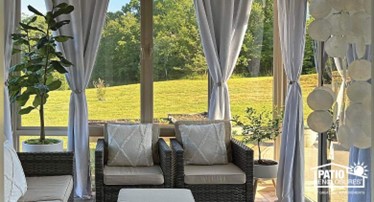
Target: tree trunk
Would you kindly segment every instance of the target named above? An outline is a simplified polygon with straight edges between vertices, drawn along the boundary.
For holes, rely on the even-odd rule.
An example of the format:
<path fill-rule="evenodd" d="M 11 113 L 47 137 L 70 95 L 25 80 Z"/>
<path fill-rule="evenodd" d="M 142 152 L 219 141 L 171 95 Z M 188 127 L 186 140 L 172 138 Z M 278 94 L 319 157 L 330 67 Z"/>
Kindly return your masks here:
<path fill-rule="evenodd" d="M 259 164 L 262 160 L 261 159 L 261 152 L 260 145 L 260 141 L 258 141 L 258 146 L 259 158 L 259 162 L 258 160 Z"/>
<path fill-rule="evenodd" d="M 260 72 L 260 62 L 261 62 L 259 58 L 253 58 L 250 63 L 249 67 L 248 68 L 250 73 L 252 77 L 256 77 L 259 76 Z"/>
<path fill-rule="evenodd" d="M 41 95 L 41 102 L 39 111 L 40 119 L 40 142 L 43 142 L 45 139 L 45 133 L 44 116 L 44 95 Z"/>

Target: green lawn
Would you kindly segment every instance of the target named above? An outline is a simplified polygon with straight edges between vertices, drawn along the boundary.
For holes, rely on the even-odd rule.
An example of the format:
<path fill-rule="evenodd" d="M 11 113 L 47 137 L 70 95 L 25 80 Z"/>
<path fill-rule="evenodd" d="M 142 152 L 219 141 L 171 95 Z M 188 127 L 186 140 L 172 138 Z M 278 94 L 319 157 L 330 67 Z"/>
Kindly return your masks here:
<path fill-rule="evenodd" d="M 195 113 L 207 111 L 207 80 L 199 79 L 201 80 L 181 80 L 154 82 L 154 112 L 155 118 L 164 118 L 171 113 Z M 124 85 L 125 86 L 106 87 L 105 101 L 98 101 L 96 94 L 96 89 L 88 89 L 86 90 L 90 120 L 140 119 L 140 84 Z M 247 107 L 251 106 L 258 109 L 264 108 L 270 110 L 272 106 L 272 77 L 260 77 L 256 78 L 230 78 L 229 85 L 232 115 L 242 115 Z M 46 126 L 66 126 L 68 121 L 68 111 L 70 95 L 70 91 L 55 91 L 50 93 L 50 97 L 46 106 Z M 316 75 L 302 75 L 301 80 L 305 104 L 307 96 L 316 85 Z M 22 117 L 22 126 L 38 126 L 39 122 L 38 113 L 35 111 L 30 114 Z M 304 103 L 304 111 L 307 116 L 311 111 Z"/>

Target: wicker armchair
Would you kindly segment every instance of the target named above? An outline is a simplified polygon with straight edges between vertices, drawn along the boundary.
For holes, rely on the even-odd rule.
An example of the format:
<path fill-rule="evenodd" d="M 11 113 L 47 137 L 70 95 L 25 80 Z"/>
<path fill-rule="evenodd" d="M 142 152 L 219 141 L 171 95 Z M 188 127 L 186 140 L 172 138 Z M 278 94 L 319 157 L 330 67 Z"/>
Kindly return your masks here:
<path fill-rule="evenodd" d="M 35 177 L 54 176 L 58 176 L 69 175 L 74 176 L 73 166 L 74 156 L 72 152 L 50 152 L 46 153 L 18 153 L 19 158 L 26 177 Z M 69 202 L 74 200 L 74 191 L 72 191 L 69 198 Z"/>
<path fill-rule="evenodd" d="M 226 201 L 235 202 L 247 202 L 254 201 L 253 188 L 253 150 L 252 150 L 243 144 L 233 139 L 229 139 L 228 152 L 228 157 L 229 161 L 241 169 L 245 174 L 246 180 L 244 184 L 185 184 L 185 175 L 184 152 L 180 136 L 179 125 L 184 124 L 188 124 L 192 125 L 197 124 L 205 124 L 221 122 L 221 121 L 182 121 L 176 123 L 176 139 L 171 139 L 171 144 L 173 155 L 173 170 L 174 186 L 178 188 L 186 188 L 191 190 L 197 202 L 228 202 Z M 231 137 L 231 127 L 230 122 L 225 122 L 226 131 Z M 208 165 L 206 170 L 209 170 Z"/>
<path fill-rule="evenodd" d="M 163 139 L 159 138 L 157 142 L 156 154 L 158 160 L 155 161 L 155 165 L 159 165 L 162 171 L 164 179 L 164 184 L 156 185 L 149 184 L 145 185 L 106 185 L 104 182 L 104 170 L 107 163 L 108 153 L 108 145 L 105 139 L 99 139 L 97 143 L 95 154 L 95 175 L 96 197 L 96 201 L 104 201 L 106 202 L 117 201 L 119 192 L 123 188 L 171 188 L 172 186 L 171 165 L 172 167 L 172 153 L 170 148 Z"/>

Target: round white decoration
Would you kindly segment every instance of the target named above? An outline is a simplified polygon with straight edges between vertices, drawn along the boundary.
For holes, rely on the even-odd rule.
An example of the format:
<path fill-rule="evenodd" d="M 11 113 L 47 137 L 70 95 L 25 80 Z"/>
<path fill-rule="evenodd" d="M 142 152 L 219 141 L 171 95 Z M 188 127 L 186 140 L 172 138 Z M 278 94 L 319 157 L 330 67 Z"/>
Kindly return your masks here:
<path fill-rule="evenodd" d="M 329 38 L 326 43 L 325 48 L 327 54 L 332 57 L 338 57 L 343 58 L 346 56 L 348 48 L 348 43 L 346 37 L 342 36 L 334 36 L 330 38 Z"/>
<path fill-rule="evenodd" d="M 332 9 L 330 5 L 327 1 L 323 0 L 314 0 L 310 3 L 309 10 L 310 14 L 316 19 L 324 18 L 325 17 L 329 15 Z"/>
<path fill-rule="evenodd" d="M 361 125 L 366 124 L 371 121 L 371 113 L 364 108 L 363 104 L 359 103 L 349 103 L 351 104 L 347 107 L 346 114 L 346 119 L 347 125 L 351 126 L 349 127 L 357 126 Z"/>
<path fill-rule="evenodd" d="M 335 101 L 334 92 L 333 94 L 332 90 L 327 87 L 317 87 L 310 93 L 307 99 L 307 103 L 309 107 L 313 110 L 329 110 L 332 106 Z"/>
<path fill-rule="evenodd" d="M 356 60 L 350 64 L 348 68 L 348 72 L 350 77 L 354 80 L 359 81 L 368 81 L 371 77 L 371 62 L 367 60 Z"/>
<path fill-rule="evenodd" d="M 314 21 L 309 25 L 308 30 L 309 35 L 315 40 L 322 41 L 326 41 L 331 35 L 331 25 L 329 21 L 324 19 L 320 19 Z"/>
<path fill-rule="evenodd" d="M 348 149 L 352 146 L 351 133 L 351 132 L 348 126 L 344 125 L 340 125 L 337 134 L 337 139 L 340 144 L 341 142 L 341 145 Z"/>
<path fill-rule="evenodd" d="M 309 128 L 316 132 L 322 133 L 328 131 L 331 127 L 333 123 L 333 118 L 329 112 L 327 111 L 315 111 L 311 113 L 308 118 L 307 121 Z"/>
<path fill-rule="evenodd" d="M 353 102 L 362 103 L 367 97 L 371 96 L 371 86 L 368 82 L 364 81 L 353 81 L 347 88 L 347 95 L 351 102 Z"/>
<path fill-rule="evenodd" d="M 371 138 L 367 136 L 360 126 L 354 126 L 350 128 L 351 130 L 351 138 L 354 146 L 361 149 L 365 149 L 371 147 Z"/>

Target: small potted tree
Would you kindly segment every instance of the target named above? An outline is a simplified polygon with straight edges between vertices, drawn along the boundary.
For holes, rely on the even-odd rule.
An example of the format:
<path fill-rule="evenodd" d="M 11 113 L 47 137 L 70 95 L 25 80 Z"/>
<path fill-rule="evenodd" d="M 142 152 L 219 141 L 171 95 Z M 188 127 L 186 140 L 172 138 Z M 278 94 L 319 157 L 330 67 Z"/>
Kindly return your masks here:
<path fill-rule="evenodd" d="M 57 30 L 71 21 L 67 20 L 57 20 L 57 17 L 71 13 L 75 9 L 71 5 L 64 3 L 55 6 L 54 0 L 52 9 L 45 14 L 43 14 L 36 9 L 29 5 L 28 8 L 35 15 L 26 21 L 19 23 L 19 32 L 12 34 L 13 43 L 14 45 L 13 54 L 22 54 L 21 62 L 11 67 L 9 71 L 9 78 L 7 81 L 11 102 L 16 102 L 21 109 L 17 112 L 21 115 L 29 114 L 32 110 L 38 110 L 40 120 L 40 137 L 37 139 L 31 139 L 23 142 L 23 151 L 30 152 L 63 151 L 62 141 L 54 139 L 46 139 L 45 134 L 45 123 L 44 108 L 49 96 L 49 92 L 59 89 L 62 83 L 59 79 L 54 77 L 53 74 L 64 74 L 68 71 L 64 68 L 73 64 L 65 58 L 62 53 L 57 51 L 56 47 L 58 42 L 63 43 L 72 38 L 71 36 L 53 36 L 52 32 Z M 37 23 L 38 18 L 42 20 L 42 24 Z"/>
<path fill-rule="evenodd" d="M 280 126 L 281 124 L 283 113 L 276 117 L 271 117 L 271 113 L 266 111 L 258 112 L 253 108 L 247 108 L 245 117 L 244 115 L 244 120 L 240 120 L 240 116 L 235 116 L 232 121 L 238 126 L 242 128 L 241 133 L 244 137 L 242 141 L 245 143 L 253 143 L 257 145 L 258 149 L 258 159 L 254 161 L 254 178 L 276 178 L 278 166 L 278 162 L 273 160 L 267 159 L 262 158 L 261 144 L 262 144 L 267 140 L 274 140 L 280 134 L 281 130 Z"/>

